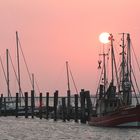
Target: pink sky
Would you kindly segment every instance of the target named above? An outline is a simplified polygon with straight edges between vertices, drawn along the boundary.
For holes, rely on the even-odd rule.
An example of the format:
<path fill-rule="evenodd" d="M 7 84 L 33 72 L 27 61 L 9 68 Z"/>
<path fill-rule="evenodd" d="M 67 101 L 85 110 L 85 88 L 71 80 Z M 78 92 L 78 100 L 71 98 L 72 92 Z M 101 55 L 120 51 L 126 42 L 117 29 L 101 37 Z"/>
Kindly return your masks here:
<path fill-rule="evenodd" d="M 27 0 L 0 0 L 0 53 L 5 64 L 5 50 L 7 47 L 10 51 L 14 61 L 16 56 L 15 51 L 16 47 L 15 36 L 15 31 L 18 30 L 24 53 L 31 73 L 34 73 L 39 85 L 41 92 L 49 91 L 52 93 L 58 89 L 63 96 L 67 89 L 65 61 L 69 61 L 70 66 L 78 89 L 84 88 L 91 91 L 92 95 L 95 93 L 98 80 L 98 58 L 99 48 L 102 46 L 98 39 L 99 33 L 106 31 L 112 33 L 116 36 L 121 32 L 130 32 L 137 55 L 139 55 L 140 37 L 140 0 L 97 0 L 99 1 L 91 0 Z M 21 74 L 22 80 L 21 82 L 23 91 L 29 91 L 31 88 L 26 70 L 22 59 L 21 62 Z M 17 88 L 16 82 L 12 72 L 11 73 L 11 78 L 10 83 L 12 92 L 15 92 Z M 5 86 L 5 80 L 0 80 L 0 92 L 6 92 Z M 3 79 L 3 74 L 0 69 L 0 75 Z M 71 84 L 73 93 L 75 92 Z M 140 63 L 140 56 L 138 56 L 139 60 Z"/>

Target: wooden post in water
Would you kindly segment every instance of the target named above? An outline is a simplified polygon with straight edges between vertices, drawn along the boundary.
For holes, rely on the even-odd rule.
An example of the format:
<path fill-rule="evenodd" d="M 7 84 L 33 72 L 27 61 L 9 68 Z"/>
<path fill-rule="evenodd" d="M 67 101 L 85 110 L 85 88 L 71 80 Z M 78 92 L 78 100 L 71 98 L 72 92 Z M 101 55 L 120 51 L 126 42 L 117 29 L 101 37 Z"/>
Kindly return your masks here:
<path fill-rule="evenodd" d="M 3 98 L 3 94 L 1 94 L 0 101 L 0 116 L 2 116 L 2 106 Z"/>
<path fill-rule="evenodd" d="M 75 114 L 74 112 L 75 115 L 74 116 L 75 122 L 78 122 L 78 94 L 76 94 L 74 95 L 75 101 Z"/>
<path fill-rule="evenodd" d="M 34 113 L 35 103 L 34 94 L 34 90 L 31 90 L 31 115 L 33 119 L 34 117 Z"/>
<path fill-rule="evenodd" d="M 18 101 L 19 97 L 19 93 L 16 93 L 16 107 L 15 112 L 15 116 L 18 117 L 18 105 L 19 99 Z"/>
<path fill-rule="evenodd" d="M 6 97 L 4 97 L 4 116 L 7 116 L 7 112 L 6 103 Z"/>
<path fill-rule="evenodd" d="M 85 95 L 87 104 L 87 118 L 86 116 L 87 119 L 86 120 L 88 121 L 90 116 L 92 113 L 92 104 L 90 96 L 90 92 L 89 91 L 85 91 Z"/>
<path fill-rule="evenodd" d="M 57 111 L 58 99 L 58 91 L 56 90 L 54 94 L 54 121 L 57 121 Z"/>
<path fill-rule="evenodd" d="M 46 95 L 46 119 L 48 119 L 49 113 L 49 92 L 47 92 Z"/>
<path fill-rule="evenodd" d="M 70 90 L 67 90 L 67 120 L 70 121 L 70 110 L 71 108 L 70 97 L 71 99 L 70 94 Z"/>
<path fill-rule="evenodd" d="M 64 123 L 66 120 L 66 102 L 65 97 L 62 97 L 62 117 Z"/>
<path fill-rule="evenodd" d="M 81 116 L 80 114 L 81 123 L 86 123 L 85 109 L 85 92 L 83 88 L 80 93 L 80 97 L 81 105 L 81 113 L 80 111 Z"/>
<path fill-rule="evenodd" d="M 25 92 L 25 118 L 28 118 L 28 92 Z"/>
<path fill-rule="evenodd" d="M 39 118 L 42 119 L 42 103 L 43 105 L 42 98 L 42 93 L 40 93 L 39 100 Z"/>

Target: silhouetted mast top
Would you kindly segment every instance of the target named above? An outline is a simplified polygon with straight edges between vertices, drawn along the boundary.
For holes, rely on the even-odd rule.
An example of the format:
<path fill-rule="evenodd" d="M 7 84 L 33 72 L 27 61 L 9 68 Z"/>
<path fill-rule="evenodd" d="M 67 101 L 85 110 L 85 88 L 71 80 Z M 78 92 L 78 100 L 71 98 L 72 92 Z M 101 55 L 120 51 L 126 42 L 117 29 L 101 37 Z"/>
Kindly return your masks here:
<path fill-rule="evenodd" d="M 20 69 L 19 56 L 19 43 L 18 32 L 16 30 L 16 36 L 17 50 L 17 58 L 18 72 L 18 80 L 19 92 L 21 98 L 21 88 L 20 75 Z"/>

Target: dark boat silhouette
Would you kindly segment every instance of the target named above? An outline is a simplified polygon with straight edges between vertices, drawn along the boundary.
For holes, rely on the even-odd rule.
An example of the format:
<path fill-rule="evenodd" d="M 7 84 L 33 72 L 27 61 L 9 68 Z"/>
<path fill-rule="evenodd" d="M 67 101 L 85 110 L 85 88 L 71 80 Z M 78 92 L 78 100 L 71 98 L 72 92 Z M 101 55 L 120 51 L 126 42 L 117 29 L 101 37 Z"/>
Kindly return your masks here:
<path fill-rule="evenodd" d="M 136 77 L 134 74 L 133 68 L 131 62 L 131 45 L 130 34 L 128 34 L 122 33 L 122 40 L 121 38 L 122 43 L 120 46 L 122 49 L 121 54 L 120 52 L 121 58 L 120 65 L 119 69 L 117 69 L 114 50 L 113 42 L 114 42 L 113 36 L 111 33 L 109 37 L 111 49 L 109 50 L 111 54 L 111 79 L 109 83 L 106 72 L 107 70 L 106 62 L 106 58 L 109 54 L 109 52 L 107 53 L 103 52 L 103 54 L 99 54 L 103 56 L 103 66 L 101 74 L 101 76 L 98 89 L 96 95 L 97 98 L 94 113 L 90 116 L 89 121 L 88 120 L 89 125 L 98 126 L 115 127 L 117 126 L 122 127 L 136 127 L 140 126 L 140 107 L 138 99 L 136 93 L 136 87 L 138 90 L 138 85 L 136 81 Z M 136 101 L 136 105 L 132 105 L 132 98 L 134 98 L 135 96 Z M 101 69 L 101 61 L 99 61 L 99 65 Z M 125 44 L 125 40 L 126 38 L 126 42 Z"/>

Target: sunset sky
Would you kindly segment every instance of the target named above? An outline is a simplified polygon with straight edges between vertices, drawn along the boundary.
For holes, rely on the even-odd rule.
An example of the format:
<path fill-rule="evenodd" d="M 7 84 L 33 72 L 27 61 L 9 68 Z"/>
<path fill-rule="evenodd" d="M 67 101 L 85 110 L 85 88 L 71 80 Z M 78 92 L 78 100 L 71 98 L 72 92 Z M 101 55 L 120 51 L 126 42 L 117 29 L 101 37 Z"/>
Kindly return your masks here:
<path fill-rule="evenodd" d="M 65 95 L 67 88 L 66 71 L 65 62 L 68 61 L 76 83 L 77 87 L 79 90 L 83 88 L 91 91 L 91 94 L 95 94 L 98 81 L 98 77 L 99 72 L 97 68 L 98 66 L 98 56 L 101 45 L 98 38 L 100 33 L 105 31 L 114 34 L 114 36 L 119 38 L 118 33 L 127 32 L 131 33 L 132 42 L 138 56 L 138 61 L 140 62 L 140 54 L 139 50 L 140 44 L 140 0 L 67 0 L 0 0 L 0 54 L 3 60 L 4 66 L 6 62 L 5 50 L 8 48 L 15 64 L 17 70 L 16 61 L 16 43 L 15 32 L 18 31 L 21 43 L 30 72 L 35 74 L 35 77 L 37 81 L 41 92 L 49 91 L 52 95 L 55 90 L 59 90 L 61 95 Z M 23 62 L 23 58 L 21 58 L 21 84 L 23 91 L 30 91 L 31 87 L 27 73 Z M 17 85 L 12 68 L 10 68 L 10 87 L 13 92 L 17 91 Z M 1 67 L 0 68 L 0 74 L 1 78 L 0 83 L 0 92 L 6 92 L 5 83 Z M 71 85 L 73 94 L 76 93 L 71 82 Z"/>

